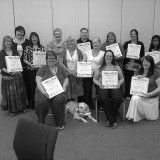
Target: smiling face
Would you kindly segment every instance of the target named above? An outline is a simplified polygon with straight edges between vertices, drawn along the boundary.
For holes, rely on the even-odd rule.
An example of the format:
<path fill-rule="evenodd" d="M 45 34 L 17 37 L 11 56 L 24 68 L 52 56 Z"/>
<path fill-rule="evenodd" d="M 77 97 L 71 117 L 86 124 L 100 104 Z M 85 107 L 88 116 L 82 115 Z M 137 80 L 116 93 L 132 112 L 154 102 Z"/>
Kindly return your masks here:
<path fill-rule="evenodd" d="M 5 42 L 4 41 L 5 48 L 11 48 L 12 44 L 12 39 L 10 37 L 6 37 Z"/>
<path fill-rule="evenodd" d="M 62 33 L 58 31 L 56 31 L 55 30 L 54 35 L 55 40 L 60 41 L 62 37 Z"/>
<path fill-rule="evenodd" d="M 107 36 L 107 41 L 111 44 L 115 43 L 116 41 L 115 35 L 113 33 L 109 33 Z"/>
<path fill-rule="evenodd" d="M 37 45 L 38 41 L 38 37 L 35 35 L 34 34 L 31 38 L 33 45 Z"/>
<path fill-rule="evenodd" d="M 100 49 L 101 43 L 99 38 L 93 38 L 92 42 L 93 48 L 94 49 Z"/>
<path fill-rule="evenodd" d="M 22 39 L 24 36 L 24 31 L 22 30 L 17 30 L 15 36 L 17 37 L 15 38 Z"/>
<path fill-rule="evenodd" d="M 159 44 L 160 43 L 158 38 L 154 38 L 152 42 L 154 47 L 157 48 Z"/>
<path fill-rule="evenodd" d="M 142 63 L 143 68 L 145 69 L 149 69 L 151 65 L 150 62 L 145 59 L 144 59 Z"/>
<path fill-rule="evenodd" d="M 106 64 L 109 63 L 111 63 L 113 59 L 113 55 L 112 52 L 108 51 L 107 50 L 105 57 Z"/>
<path fill-rule="evenodd" d="M 130 34 L 131 40 L 137 40 L 138 36 L 135 31 L 132 31 Z"/>
<path fill-rule="evenodd" d="M 69 49 L 75 49 L 76 47 L 76 43 L 75 39 L 71 38 L 70 37 L 67 41 L 67 45 Z"/>
<path fill-rule="evenodd" d="M 55 66 L 57 62 L 57 58 L 53 55 L 49 55 L 47 58 L 47 63 L 49 67 L 51 67 Z"/>

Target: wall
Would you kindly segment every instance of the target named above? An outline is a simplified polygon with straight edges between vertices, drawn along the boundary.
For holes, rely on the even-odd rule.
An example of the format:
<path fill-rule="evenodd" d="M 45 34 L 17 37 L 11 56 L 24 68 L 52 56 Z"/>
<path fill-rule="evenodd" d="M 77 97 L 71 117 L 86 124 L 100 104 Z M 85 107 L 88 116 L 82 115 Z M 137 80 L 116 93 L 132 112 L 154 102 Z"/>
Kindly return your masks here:
<path fill-rule="evenodd" d="M 90 40 L 95 36 L 100 37 L 103 43 L 105 41 L 107 33 L 110 31 L 114 31 L 117 37 L 117 41 L 123 43 L 131 38 L 129 36 L 129 31 L 135 27 L 139 32 L 139 38 L 144 44 L 147 52 L 149 47 L 150 41 L 153 34 L 160 34 L 160 23 L 159 19 L 160 11 L 160 0 L 0 0 L 0 48 L 2 45 L 2 38 L 6 35 L 14 36 L 14 28 L 19 25 L 25 26 L 26 32 L 26 36 L 29 37 L 30 32 L 35 31 L 39 34 L 42 43 L 45 47 L 52 39 L 52 30 L 57 27 L 62 28 L 63 32 L 63 39 L 65 39 L 70 35 L 78 39 L 79 37 L 79 32 L 80 28 L 85 27 L 89 28 L 90 34 Z"/>

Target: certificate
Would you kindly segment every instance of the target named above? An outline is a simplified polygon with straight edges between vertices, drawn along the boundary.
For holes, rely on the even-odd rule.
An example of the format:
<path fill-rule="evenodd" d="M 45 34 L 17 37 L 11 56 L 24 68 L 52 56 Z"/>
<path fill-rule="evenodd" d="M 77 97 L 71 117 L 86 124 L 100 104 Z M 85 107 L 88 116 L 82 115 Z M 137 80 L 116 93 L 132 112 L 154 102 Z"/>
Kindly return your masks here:
<path fill-rule="evenodd" d="M 36 67 L 40 67 L 44 65 L 46 65 L 46 52 L 36 51 L 34 51 L 33 54 L 33 65 Z"/>
<path fill-rule="evenodd" d="M 43 81 L 42 80 L 42 84 L 46 92 L 48 93 L 49 97 L 50 98 L 51 98 L 63 92 L 64 91 L 62 86 L 57 77 L 58 76 L 54 76 L 50 78 Z"/>
<path fill-rule="evenodd" d="M 114 54 L 115 57 L 121 57 L 122 55 L 122 54 L 119 47 L 118 43 L 113 44 L 108 46 L 106 46 L 106 50 L 112 50 Z"/>
<path fill-rule="evenodd" d="M 92 62 L 77 62 L 77 77 L 92 77 Z"/>
<path fill-rule="evenodd" d="M 77 44 L 78 49 L 80 49 L 84 55 L 85 51 L 90 50 L 91 50 L 91 46 L 90 42 L 85 42 L 87 43 L 81 43 Z"/>
<path fill-rule="evenodd" d="M 128 51 L 126 56 L 127 58 L 138 59 L 140 58 L 140 55 L 141 45 L 132 44 L 128 44 Z"/>
<path fill-rule="evenodd" d="M 160 51 L 154 51 L 152 52 L 147 52 L 146 51 L 145 56 L 148 55 L 152 56 L 154 60 L 155 64 L 156 63 L 160 61 Z"/>
<path fill-rule="evenodd" d="M 18 72 L 23 71 L 21 61 L 19 56 L 5 56 L 5 59 L 8 73 L 9 72 Z"/>
<path fill-rule="evenodd" d="M 102 86 L 103 84 L 104 88 L 111 89 L 117 88 L 118 82 L 118 71 L 102 71 Z"/>
<path fill-rule="evenodd" d="M 132 77 L 131 82 L 130 94 L 135 95 L 142 95 L 142 93 L 147 93 L 148 89 L 149 79 L 147 78 L 143 78 L 139 79 L 136 77 Z"/>

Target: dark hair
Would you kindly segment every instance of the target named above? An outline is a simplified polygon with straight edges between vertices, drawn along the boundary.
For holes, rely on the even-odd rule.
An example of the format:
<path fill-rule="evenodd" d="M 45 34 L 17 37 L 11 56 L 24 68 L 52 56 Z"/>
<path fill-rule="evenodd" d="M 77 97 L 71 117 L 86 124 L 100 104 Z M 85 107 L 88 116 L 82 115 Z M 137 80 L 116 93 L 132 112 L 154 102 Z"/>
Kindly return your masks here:
<path fill-rule="evenodd" d="M 160 36 L 158 35 L 154 35 L 151 40 L 150 47 L 149 48 L 149 52 L 153 51 L 151 50 L 154 49 L 153 41 L 154 39 L 158 39 L 159 40 L 159 44 L 156 49 L 158 51 L 160 48 Z"/>
<path fill-rule="evenodd" d="M 139 38 L 139 34 L 137 30 L 136 29 L 132 29 L 130 32 L 130 36 L 132 32 L 135 32 L 137 36 L 137 41 Z"/>
<path fill-rule="evenodd" d="M 104 69 L 105 66 L 107 66 L 106 61 L 105 59 L 106 55 L 107 52 L 111 52 L 113 57 L 112 61 L 111 62 L 112 65 L 115 65 L 115 59 L 114 54 L 112 50 L 106 50 L 106 51 L 103 57 L 102 63 L 100 67 L 100 70 Z"/>
<path fill-rule="evenodd" d="M 86 28 L 82 28 L 81 27 L 80 32 L 82 32 L 82 30 L 86 30 L 88 32 L 90 31 Z"/>
<path fill-rule="evenodd" d="M 154 71 L 155 65 L 154 60 L 152 56 L 147 55 L 147 56 L 144 57 L 142 61 L 142 67 L 140 69 L 139 74 L 143 74 L 144 72 L 143 63 L 144 59 L 149 62 L 150 62 L 150 67 L 146 76 L 147 77 L 152 77 L 150 76 L 154 75 Z"/>
<path fill-rule="evenodd" d="M 37 44 L 40 49 L 41 46 L 39 36 L 36 32 L 31 32 L 30 35 L 29 42 L 31 47 L 33 47 L 32 36 L 36 36 L 38 39 L 38 40 Z"/>
<path fill-rule="evenodd" d="M 23 38 L 25 35 L 25 31 L 24 27 L 20 26 L 17 26 L 15 29 L 15 34 L 16 36 L 16 31 L 20 31 L 23 30 L 24 34 L 23 33 Z"/>
<path fill-rule="evenodd" d="M 51 51 L 47 51 L 46 54 L 46 60 L 47 60 L 49 56 L 54 56 L 57 60 L 57 54 L 53 51 L 49 50 Z"/>

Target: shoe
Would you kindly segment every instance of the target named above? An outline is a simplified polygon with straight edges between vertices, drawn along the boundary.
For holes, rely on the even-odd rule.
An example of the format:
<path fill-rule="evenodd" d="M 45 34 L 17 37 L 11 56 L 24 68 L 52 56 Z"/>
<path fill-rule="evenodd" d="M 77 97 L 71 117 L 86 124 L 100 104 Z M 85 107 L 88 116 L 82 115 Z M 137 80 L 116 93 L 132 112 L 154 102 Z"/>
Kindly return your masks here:
<path fill-rule="evenodd" d="M 24 108 L 23 113 L 26 113 L 27 111 L 27 109 L 25 109 Z"/>
<path fill-rule="evenodd" d="M 114 123 L 111 127 L 112 129 L 116 129 L 118 127 L 117 123 Z"/>
<path fill-rule="evenodd" d="M 109 121 L 107 121 L 106 126 L 107 127 L 111 127 Z"/>
<path fill-rule="evenodd" d="M 17 114 L 13 113 L 10 113 L 10 116 L 15 116 Z"/>
<path fill-rule="evenodd" d="M 64 129 L 64 125 L 62 127 L 58 127 L 57 126 L 58 130 L 63 130 Z"/>

